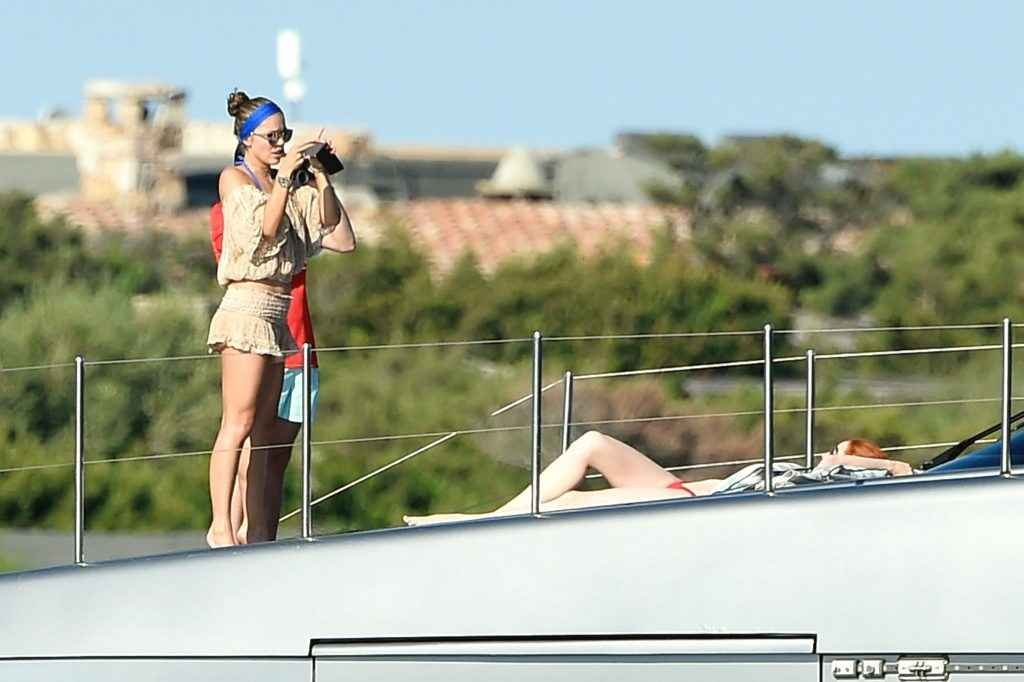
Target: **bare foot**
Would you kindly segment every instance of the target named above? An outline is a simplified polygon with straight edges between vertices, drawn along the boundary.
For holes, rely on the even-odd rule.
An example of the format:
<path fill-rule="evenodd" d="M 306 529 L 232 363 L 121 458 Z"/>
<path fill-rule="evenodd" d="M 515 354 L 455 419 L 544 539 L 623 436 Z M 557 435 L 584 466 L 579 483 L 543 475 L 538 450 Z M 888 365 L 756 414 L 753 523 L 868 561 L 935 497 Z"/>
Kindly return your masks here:
<path fill-rule="evenodd" d="M 221 531 L 216 531 L 212 525 L 206 535 L 206 540 L 209 547 L 214 548 L 233 546 L 237 543 L 229 530 Z"/>
<path fill-rule="evenodd" d="M 248 526 L 247 519 L 243 519 L 243 520 L 236 534 L 237 544 L 247 544 L 247 536 Z"/>

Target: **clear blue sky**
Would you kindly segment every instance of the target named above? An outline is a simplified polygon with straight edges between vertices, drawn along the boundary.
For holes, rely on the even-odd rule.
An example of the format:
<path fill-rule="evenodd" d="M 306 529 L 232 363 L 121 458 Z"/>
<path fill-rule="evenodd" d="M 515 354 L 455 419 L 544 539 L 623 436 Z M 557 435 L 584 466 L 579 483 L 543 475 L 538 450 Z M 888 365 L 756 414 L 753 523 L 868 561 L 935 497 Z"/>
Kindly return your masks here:
<path fill-rule="evenodd" d="M 667 129 L 693 132 L 710 142 L 730 132 L 790 132 L 820 138 L 847 153 L 962 153 L 1024 147 L 1024 118 L 1022 88 L 1024 1 L 755 1 L 456 0 L 180 1 L 119 0 L 87 1 L 3 0 L 0 10 L 0 56 L 5 67 L 0 117 L 32 117 L 44 107 L 57 105 L 78 111 L 82 84 L 88 78 L 157 79 L 187 87 L 191 117 L 225 121 L 224 98 L 235 84 L 254 95 L 281 96 L 274 51 L 276 30 L 293 27 L 302 33 L 308 90 L 303 119 L 369 128 L 381 142 L 558 147 L 607 144 L 620 129 Z"/>

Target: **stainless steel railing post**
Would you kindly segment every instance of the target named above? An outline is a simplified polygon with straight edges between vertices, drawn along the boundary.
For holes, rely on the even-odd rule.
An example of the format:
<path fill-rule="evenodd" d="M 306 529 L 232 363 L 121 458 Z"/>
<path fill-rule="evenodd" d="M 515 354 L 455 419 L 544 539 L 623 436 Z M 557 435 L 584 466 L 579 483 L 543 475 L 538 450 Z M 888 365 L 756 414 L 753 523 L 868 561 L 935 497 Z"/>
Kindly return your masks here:
<path fill-rule="evenodd" d="M 1004 476 L 1012 475 L 1012 463 L 1010 445 L 1011 430 L 1010 425 L 1012 394 L 1012 326 L 1008 317 L 1002 320 L 1002 385 L 1001 395 L 1002 423 L 1001 464 L 1000 473 Z"/>
<path fill-rule="evenodd" d="M 531 514 L 538 515 L 540 511 L 540 496 L 539 483 L 541 463 L 541 408 L 542 392 L 541 387 L 542 365 L 542 333 L 536 330 L 533 334 L 532 392 L 532 419 L 531 484 Z"/>
<path fill-rule="evenodd" d="M 805 433 L 805 466 L 809 469 L 814 467 L 814 417 L 815 395 L 815 353 L 814 349 L 808 349 L 805 354 L 806 360 L 806 395 L 805 400 L 806 410 Z"/>
<path fill-rule="evenodd" d="M 568 448 L 571 440 L 570 435 L 570 427 L 573 403 L 573 373 L 567 370 L 564 375 L 563 421 L 562 430 L 562 445 L 561 452 L 564 453 Z"/>
<path fill-rule="evenodd" d="M 774 409 L 773 405 L 772 348 L 772 325 L 767 323 L 764 327 L 764 442 L 765 492 L 770 495 L 774 493 L 773 476 L 773 461 L 774 455 L 773 440 L 773 419 Z"/>
<path fill-rule="evenodd" d="M 312 519 L 311 460 L 312 378 L 312 350 L 310 342 L 304 342 L 302 349 L 302 370 L 303 388 L 302 411 L 302 441 L 301 468 L 302 472 L 301 530 L 301 538 L 306 539 L 312 538 Z"/>
<path fill-rule="evenodd" d="M 75 552 L 75 564 L 84 565 L 85 490 L 85 406 L 84 402 L 85 394 L 85 358 L 78 354 L 75 358 L 75 450 L 74 473 L 75 499 L 75 532 L 74 536 Z"/>

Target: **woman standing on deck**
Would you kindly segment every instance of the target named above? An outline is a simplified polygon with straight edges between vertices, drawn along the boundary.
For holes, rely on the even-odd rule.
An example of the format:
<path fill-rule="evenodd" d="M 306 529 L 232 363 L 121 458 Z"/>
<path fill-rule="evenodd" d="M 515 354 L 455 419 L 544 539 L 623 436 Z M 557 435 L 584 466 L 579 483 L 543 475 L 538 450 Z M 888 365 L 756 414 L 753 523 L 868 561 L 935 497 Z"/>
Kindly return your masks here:
<path fill-rule="evenodd" d="M 276 539 L 282 499 L 284 474 L 302 422 L 303 378 L 303 359 L 300 352 L 287 356 L 284 365 L 284 379 L 272 432 L 268 437 L 275 446 L 252 454 L 248 439 L 243 448 L 232 498 L 231 518 L 236 540 L 239 544 L 272 540 Z M 292 277 L 287 325 L 298 347 L 307 342 L 315 348 L 316 342 L 307 291 L 307 268 Z M 356 249 L 356 238 L 353 226 L 343 204 L 339 204 L 341 209 L 341 220 L 336 229 L 322 239 L 323 251 L 348 254 Z M 210 237 L 215 260 L 219 262 L 223 243 L 224 221 L 222 206 L 218 200 L 210 209 Z M 318 358 L 315 350 L 311 353 L 311 420 L 315 420 L 319 390 Z M 331 177 L 312 166 L 315 181 L 321 192 L 326 191 Z M 253 509 L 247 514 L 246 506 Z M 328 146 L 334 154 L 333 144 Z"/>
<path fill-rule="evenodd" d="M 323 239 L 341 220 L 340 204 L 332 188 L 297 184 L 296 171 L 309 161 L 306 154 L 318 143 L 315 139 L 296 145 L 286 155 L 284 146 L 291 136 L 281 109 L 267 98 L 251 98 L 237 90 L 228 96 L 228 113 L 235 119 L 234 130 L 239 141 L 234 164 L 220 173 L 219 193 L 224 213 L 223 251 L 218 264 L 217 280 L 227 290 L 211 322 L 208 343 L 209 351 L 221 353 L 222 379 L 222 419 L 210 460 L 210 492 L 213 519 L 206 538 L 211 548 L 238 544 L 231 523 L 231 501 L 242 445 L 248 437 L 254 449 L 269 445 L 269 427 L 276 416 L 282 381 L 284 356 L 298 350 L 286 323 L 292 276 L 304 269 L 307 258 L 320 250 Z"/>

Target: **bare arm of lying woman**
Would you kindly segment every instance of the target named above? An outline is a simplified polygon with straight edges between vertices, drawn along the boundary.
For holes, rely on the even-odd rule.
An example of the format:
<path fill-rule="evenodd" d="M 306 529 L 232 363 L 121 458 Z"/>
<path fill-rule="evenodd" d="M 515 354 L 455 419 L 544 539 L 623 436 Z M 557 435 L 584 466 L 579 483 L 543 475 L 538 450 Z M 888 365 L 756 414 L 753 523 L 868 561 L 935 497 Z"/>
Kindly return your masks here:
<path fill-rule="evenodd" d="M 539 480 L 540 501 L 548 511 L 707 495 L 715 491 L 722 479 L 705 479 L 685 482 L 634 448 L 612 437 L 596 431 L 589 431 L 576 440 L 541 473 Z M 885 469 L 898 476 L 913 473 L 908 464 L 889 459 L 879 447 L 867 440 L 844 440 L 823 457 L 820 466 L 831 467 L 840 465 Z M 529 513 L 533 488 L 527 487 L 508 502 L 491 512 L 472 514 L 436 514 L 424 516 L 403 516 L 408 526 Z M 594 469 L 606 479 L 611 487 L 594 491 L 574 491 L 589 469 Z"/>
<path fill-rule="evenodd" d="M 888 455 L 873 442 L 861 439 L 843 440 L 835 446 L 831 452 L 823 456 L 817 467 L 822 468 L 830 468 L 841 465 L 858 467 L 870 469 L 885 469 L 895 476 L 913 475 L 913 469 L 905 462 L 889 459 Z"/>

